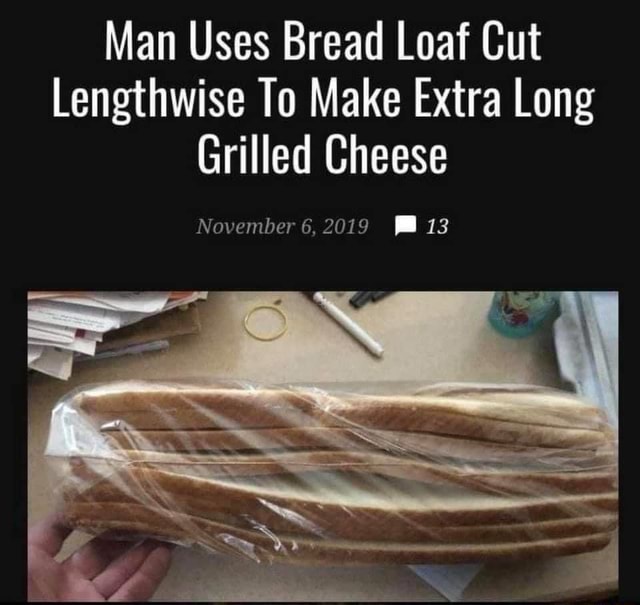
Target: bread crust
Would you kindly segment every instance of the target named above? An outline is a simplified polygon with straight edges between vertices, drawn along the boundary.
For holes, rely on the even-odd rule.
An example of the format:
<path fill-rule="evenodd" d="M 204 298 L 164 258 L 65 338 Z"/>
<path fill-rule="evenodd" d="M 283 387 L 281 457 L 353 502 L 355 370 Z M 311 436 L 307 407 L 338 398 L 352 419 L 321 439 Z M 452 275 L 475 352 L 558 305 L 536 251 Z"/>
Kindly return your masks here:
<path fill-rule="evenodd" d="M 346 395 L 338 397 L 319 391 L 216 389 L 172 389 L 168 388 L 97 393 L 87 392 L 77 395 L 77 405 L 101 424 L 115 423 L 135 429 L 192 430 L 197 429 L 278 428 L 318 426 L 341 428 L 363 427 L 367 428 L 406 431 L 423 431 L 459 435 L 502 442 L 558 447 L 592 447 L 606 442 L 603 419 L 599 410 L 590 406 L 529 406 L 503 402 L 425 396 L 386 396 Z"/>
<path fill-rule="evenodd" d="M 318 529 L 321 534 L 331 531 L 359 539 L 372 533 L 381 534 L 380 527 L 389 535 L 406 535 L 417 527 L 460 526 L 507 524 L 597 516 L 617 511 L 618 501 L 617 491 L 598 494 L 515 497 L 495 497 L 495 505 L 480 508 L 472 500 L 467 507 L 453 508 L 443 502 L 433 507 L 418 508 L 402 506 L 389 506 L 380 487 L 381 496 L 366 504 L 348 503 L 316 498 L 312 495 L 302 498 L 280 493 L 242 487 L 219 481 L 186 476 L 154 469 L 130 467 L 96 483 L 75 497 L 76 501 L 121 501 L 147 503 L 206 517 L 222 514 L 248 518 L 276 532 L 295 532 L 300 526 Z"/>
<path fill-rule="evenodd" d="M 318 389 L 240 388 L 211 387 L 204 388 L 160 386 L 132 387 L 123 382 L 122 389 L 118 389 L 112 384 L 109 390 L 89 389 L 78 394 L 75 399 L 86 412 L 145 411 L 152 402 L 158 411 L 186 403 L 218 411 L 226 411 L 224 406 L 244 406 L 254 408 L 258 405 L 287 409 L 287 413 L 296 409 L 308 414 L 315 408 L 330 409 L 335 406 L 358 404 L 364 407 L 370 405 L 420 405 L 426 412 L 449 411 L 511 421 L 573 428 L 580 427 L 599 429 L 607 421 L 600 409 L 566 393 L 554 393 L 532 390 L 511 392 L 503 389 L 457 389 L 435 394 L 425 391 L 410 395 L 377 395 L 350 393 L 333 394 Z"/>
<path fill-rule="evenodd" d="M 302 449 L 347 451 L 372 450 L 412 458 L 424 457 L 428 459 L 492 463 L 498 466 L 521 464 L 544 470 L 569 470 L 606 468 L 615 465 L 615 446 L 611 443 L 592 449 L 581 449 L 535 446 L 501 443 L 439 434 L 357 428 L 348 429 L 316 427 L 277 429 L 203 430 L 176 431 L 158 430 L 110 430 L 103 433 L 106 439 L 113 444 L 114 449 L 134 449 L 142 451 L 175 452 L 213 452 L 217 453 L 258 451 L 271 453 L 276 450 L 292 451 Z"/>
<path fill-rule="evenodd" d="M 610 542 L 610 533 L 598 533 L 585 536 L 514 543 L 510 542 L 475 544 L 414 544 L 367 541 L 337 541 L 326 539 L 315 540 L 284 535 L 268 536 L 258 531 L 252 531 L 181 513 L 171 513 L 152 507 L 115 503 L 95 503 L 90 505 L 70 504 L 65 513 L 66 520 L 72 527 L 102 530 L 116 529 L 191 543 L 195 540 L 211 549 L 226 551 L 230 548 L 255 560 L 285 561 L 290 563 L 339 564 L 374 564 L 468 563 L 482 561 L 518 560 L 544 556 L 562 556 L 604 548 Z"/>
<path fill-rule="evenodd" d="M 602 470 L 579 472 L 541 472 L 481 467 L 403 458 L 382 453 L 331 451 L 297 452 L 245 455 L 186 454 L 127 450 L 121 450 L 111 463 L 114 471 L 120 463 L 133 467 L 143 467 L 203 478 L 273 475 L 298 475 L 320 471 L 380 475 L 410 480 L 430 485 L 460 485 L 486 493 L 531 495 L 544 491 L 577 494 L 607 492 L 617 488 L 617 477 L 612 467 Z M 75 458 L 74 467 L 97 465 L 101 459 Z"/>

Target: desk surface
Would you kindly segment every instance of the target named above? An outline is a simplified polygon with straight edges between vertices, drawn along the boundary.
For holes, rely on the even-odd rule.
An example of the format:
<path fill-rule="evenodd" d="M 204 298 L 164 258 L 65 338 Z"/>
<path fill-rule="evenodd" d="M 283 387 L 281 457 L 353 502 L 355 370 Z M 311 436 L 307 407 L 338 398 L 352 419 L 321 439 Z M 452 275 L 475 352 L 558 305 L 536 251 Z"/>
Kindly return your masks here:
<path fill-rule="evenodd" d="M 80 384 L 117 379 L 204 376 L 245 379 L 270 383 L 396 380 L 504 382 L 560 386 L 550 327 L 525 340 L 509 340 L 492 331 L 485 319 L 491 294 L 454 292 L 398 293 L 353 313 L 362 326 L 386 346 L 383 360 L 372 357 L 299 292 L 212 292 L 200 306 L 202 333 L 174 339 L 168 351 L 76 364 L 72 378 L 66 383 L 40 375 L 29 377 L 29 445 L 28 488 L 29 524 L 34 522 L 50 511 L 52 483 L 43 456 L 50 413 L 58 397 Z M 284 565 L 261 565 L 225 557 L 206 555 L 182 547 L 175 550 L 173 569 L 156 594 L 155 600 L 271 601 L 444 601 L 443 597 L 404 566 L 383 566 L 356 568 L 302 568 Z M 559 600 L 616 591 L 618 576 L 617 539 L 601 552 L 523 564 L 487 565 L 463 594 L 466 600 Z M 245 314 L 256 304 L 278 301 L 289 320 L 289 331 L 277 341 L 258 342 L 246 334 L 241 324 Z M 75 531 L 60 556 L 65 556 L 88 538 Z M 331 294 L 330 298 L 347 310 L 348 295 Z"/>

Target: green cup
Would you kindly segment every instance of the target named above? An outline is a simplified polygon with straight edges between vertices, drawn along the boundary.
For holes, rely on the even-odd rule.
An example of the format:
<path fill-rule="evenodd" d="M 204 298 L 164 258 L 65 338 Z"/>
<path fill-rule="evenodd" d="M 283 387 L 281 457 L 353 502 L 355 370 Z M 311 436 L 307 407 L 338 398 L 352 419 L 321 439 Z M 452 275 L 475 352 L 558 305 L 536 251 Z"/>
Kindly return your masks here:
<path fill-rule="evenodd" d="M 546 318 L 556 309 L 559 296 L 559 292 L 541 291 L 496 291 L 488 315 L 489 322 L 498 332 L 507 337 L 516 338 L 529 336 L 539 329 Z"/>

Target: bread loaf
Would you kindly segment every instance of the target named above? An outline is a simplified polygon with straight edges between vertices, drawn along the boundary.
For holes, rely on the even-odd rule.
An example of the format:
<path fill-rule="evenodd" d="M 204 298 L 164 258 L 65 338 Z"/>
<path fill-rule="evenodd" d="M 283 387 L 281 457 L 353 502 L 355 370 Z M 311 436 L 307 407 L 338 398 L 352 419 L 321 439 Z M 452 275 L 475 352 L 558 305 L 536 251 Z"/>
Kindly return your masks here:
<path fill-rule="evenodd" d="M 282 560 L 297 563 L 442 563 L 505 560 L 574 554 L 605 547 L 617 523 L 617 437 L 600 410 L 566 394 L 535 387 L 444 386 L 409 395 L 336 394 L 310 388 L 213 388 L 141 383 L 119 383 L 78 391 L 66 401 L 70 413 L 59 415 L 66 431 L 80 436 L 69 450 L 67 476 L 62 486 L 67 520 L 76 528 L 154 536 L 226 552 L 240 553 L 256 560 Z"/>

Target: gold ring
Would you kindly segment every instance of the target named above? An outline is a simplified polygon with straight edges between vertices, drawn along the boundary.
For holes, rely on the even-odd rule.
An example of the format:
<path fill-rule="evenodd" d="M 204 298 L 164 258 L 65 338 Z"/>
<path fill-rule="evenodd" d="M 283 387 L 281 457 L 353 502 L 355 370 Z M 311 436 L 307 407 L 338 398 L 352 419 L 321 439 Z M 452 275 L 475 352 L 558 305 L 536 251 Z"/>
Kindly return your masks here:
<path fill-rule="evenodd" d="M 272 341 L 282 336 L 287 330 L 288 325 L 287 322 L 287 318 L 284 312 L 279 308 L 273 305 L 259 305 L 251 309 L 244 318 L 244 327 L 247 333 L 254 338 L 261 341 Z M 272 335 L 261 335 L 252 331 L 249 326 L 249 320 L 256 311 L 266 309 L 272 310 L 279 314 L 283 321 L 283 326 L 278 332 Z"/>

